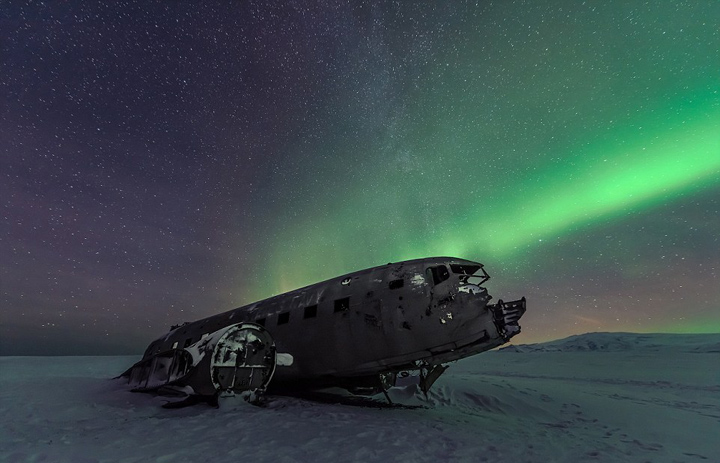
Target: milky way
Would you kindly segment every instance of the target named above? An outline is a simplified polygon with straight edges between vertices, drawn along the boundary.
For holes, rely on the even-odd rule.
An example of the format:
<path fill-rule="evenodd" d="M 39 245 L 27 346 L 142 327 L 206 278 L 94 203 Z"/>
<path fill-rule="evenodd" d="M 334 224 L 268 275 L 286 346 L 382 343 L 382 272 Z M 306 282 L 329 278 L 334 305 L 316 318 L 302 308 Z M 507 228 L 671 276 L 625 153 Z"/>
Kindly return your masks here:
<path fill-rule="evenodd" d="M 720 331 L 720 2 L 672 1 L 659 6 L 640 1 L 558 2 L 323 2 L 225 2 L 221 5 L 192 2 L 110 2 L 98 5 L 9 1 L 0 6 L 0 180 L 3 211 L 0 233 L 0 354 L 137 353 L 172 324 L 200 318 L 354 270 L 405 259 L 446 254 L 484 263 L 492 278 L 486 285 L 494 298 L 528 297 L 520 343 L 591 331 Z"/>

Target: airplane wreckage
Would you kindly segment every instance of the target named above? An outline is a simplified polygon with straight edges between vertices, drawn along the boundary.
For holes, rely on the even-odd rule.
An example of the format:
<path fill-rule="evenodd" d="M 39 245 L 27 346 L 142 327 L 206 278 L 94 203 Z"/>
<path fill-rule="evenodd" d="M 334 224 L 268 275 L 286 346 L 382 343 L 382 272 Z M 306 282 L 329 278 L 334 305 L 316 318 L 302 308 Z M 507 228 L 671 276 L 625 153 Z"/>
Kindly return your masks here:
<path fill-rule="evenodd" d="M 256 401 L 265 393 L 283 393 L 339 387 L 360 395 L 372 395 L 383 392 L 389 403 L 389 387 L 416 384 L 424 394 L 447 368 L 446 363 L 483 352 L 503 344 L 520 331 L 519 320 L 526 310 L 525 298 L 509 302 L 488 303 L 492 298 L 482 285 L 490 278 L 482 264 L 457 258 L 438 257 L 405 261 L 369 268 L 308 286 L 193 322 L 172 327 L 170 332 L 151 343 L 140 360 L 121 375 L 134 391 L 184 396 L 184 400 L 168 403 L 164 407 L 173 408 L 200 402 L 216 403 L 220 394 L 240 394 L 250 401 Z"/>

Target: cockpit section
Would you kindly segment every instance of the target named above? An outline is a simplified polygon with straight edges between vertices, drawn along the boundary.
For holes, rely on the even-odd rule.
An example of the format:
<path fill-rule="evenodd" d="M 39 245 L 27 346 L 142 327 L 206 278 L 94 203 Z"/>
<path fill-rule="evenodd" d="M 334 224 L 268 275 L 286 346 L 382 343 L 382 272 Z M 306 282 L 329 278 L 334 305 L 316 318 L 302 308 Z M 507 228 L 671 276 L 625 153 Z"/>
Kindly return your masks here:
<path fill-rule="evenodd" d="M 461 283 L 479 286 L 491 278 L 484 269 L 482 265 L 478 264 L 450 264 L 450 268 L 454 274 L 459 274 Z"/>
<path fill-rule="evenodd" d="M 448 266 L 444 264 L 428 267 L 425 272 L 427 281 L 433 286 L 437 285 L 449 279 L 452 274 L 459 275 L 460 285 L 472 285 L 478 287 L 489 280 L 490 276 L 486 272 L 481 264 L 460 264 L 450 263 L 448 271 Z"/>
<path fill-rule="evenodd" d="M 435 265 L 437 266 L 428 267 L 426 270 L 426 280 L 430 282 L 434 285 L 437 285 L 446 280 L 450 278 L 450 273 L 445 265 Z"/>

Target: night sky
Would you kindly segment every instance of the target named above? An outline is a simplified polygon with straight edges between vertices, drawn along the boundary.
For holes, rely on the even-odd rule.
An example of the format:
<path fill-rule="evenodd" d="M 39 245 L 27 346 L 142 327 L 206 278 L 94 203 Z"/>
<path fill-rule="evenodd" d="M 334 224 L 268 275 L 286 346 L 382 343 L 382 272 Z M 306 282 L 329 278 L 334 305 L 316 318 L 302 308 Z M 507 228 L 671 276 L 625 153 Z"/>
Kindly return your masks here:
<path fill-rule="evenodd" d="M 37 2 L 9 0 L 0 6 L 0 354 L 137 354 L 173 324 L 201 318 L 344 273 L 403 259 L 448 255 L 483 262 L 492 277 L 486 286 L 495 299 L 528 298 L 528 309 L 515 342 L 537 342 L 590 331 L 720 332 L 720 1 L 607 1 L 349 2 L 181 1 Z"/>

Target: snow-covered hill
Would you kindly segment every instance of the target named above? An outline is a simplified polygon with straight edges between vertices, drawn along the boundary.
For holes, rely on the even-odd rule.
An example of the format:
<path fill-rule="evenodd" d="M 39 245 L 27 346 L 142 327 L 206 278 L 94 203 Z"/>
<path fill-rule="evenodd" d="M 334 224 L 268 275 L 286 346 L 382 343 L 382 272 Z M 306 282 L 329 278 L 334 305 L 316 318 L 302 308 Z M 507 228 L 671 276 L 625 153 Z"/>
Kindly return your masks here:
<path fill-rule="evenodd" d="M 669 351 L 689 353 L 720 353 L 720 334 L 697 335 L 693 334 L 645 334 L 614 332 L 599 332 L 573 336 L 545 343 L 524 345 L 514 345 L 501 348 L 500 351 L 519 352 L 577 352 L 592 351 L 621 352 L 625 351 L 662 352 Z"/>
<path fill-rule="evenodd" d="M 128 392 L 122 381 L 109 379 L 136 361 L 137 357 L 0 357 L 0 462 L 237 462 L 401 462 L 720 462 L 720 355 L 717 351 L 720 335 L 641 335 L 625 333 L 595 333 L 533 346 L 518 346 L 519 354 L 508 350 L 485 353 L 456 363 L 438 380 L 428 400 L 405 397 L 406 403 L 423 405 L 418 408 L 385 408 L 317 402 L 287 397 L 272 397 L 265 408 L 224 400 L 220 409 L 198 406 L 176 410 L 161 409 L 164 398 Z M 392 395 L 399 399 L 405 391 L 395 390 Z"/>

